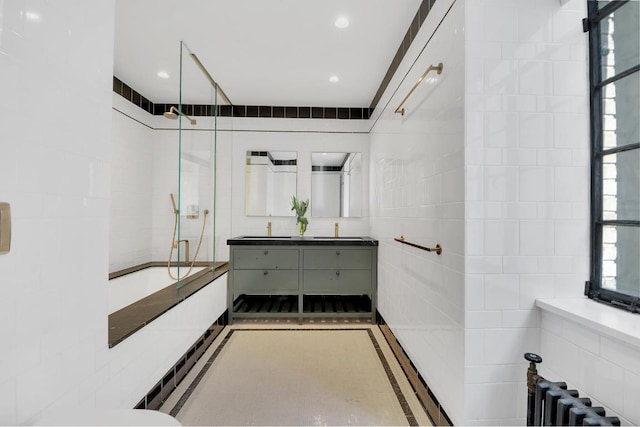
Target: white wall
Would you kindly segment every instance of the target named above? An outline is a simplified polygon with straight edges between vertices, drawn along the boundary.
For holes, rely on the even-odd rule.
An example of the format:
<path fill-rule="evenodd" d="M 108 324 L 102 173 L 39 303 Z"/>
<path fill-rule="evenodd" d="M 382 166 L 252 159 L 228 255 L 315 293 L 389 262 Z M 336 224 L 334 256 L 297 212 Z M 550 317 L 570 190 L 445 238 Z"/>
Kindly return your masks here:
<path fill-rule="evenodd" d="M 521 424 L 525 415 L 525 395 L 523 389 L 525 366 L 523 352 L 540 352 L 540 315 L 534 304 L 535 298 L 573 296 L 578 298 L 589 275 L 589 167 L 587 35 L 582 32 L 581 21 L 586 15 L 586 1 L 529 0 L 516 2 L 475 0 L 466 2 L 466 148 L 465 152 L 466 192 L 466 293 L 465 422 L 472 424 Z"/>
<path fill-rule="evenodd" d="M 361 214 L 363 207 L 363 195 L 359 188 L 364 179 L 366 179 L 363 175 L 363 171 L 362 156 L 355 156 L 351 155 L 348 166 L 348 172 L 343 175 L 344 184 L 343 195 L 343 202 L 345 210 L 347 210 L 348 215 L 357 215 Z"/>
<path fill-rule="evenodd" d="M 455 424 L 523 424 L 525 407 L 523 352 L 540 350 L 540 315 L 534 304 L 536 297 L 580 296 L 588 275 L 589 155 L 586 36 L 581 30 L 581 19 L 587 14 L 583 0 L 463 1 L 437 1 L 382 99 L 384 109 L 372 131 L 371 173 L 372 235 L 380 239 L 379 300 L 381 312 Z M 409 100 L 404 118 L 391 113 L 428 65 L 444 62 L 444 72 L 435 85 L 422 85 Z M 428 246 L 440 242 L 445 250 L 441 258 L 401 247 L 391 239 L 400 235 Z M 437 24 L 452 4 L 451 10 L 430 41 Z M 438 91 L 447 92 L 441 100 Z"/>
<path fill-rule="evenodd" d="M 553 312 L 547 308 L 541 311 L 541 346 L 543 361 L 538 367 L 540 374 L 551 380 L 566 382 L 569 389 L 577 389 L 581 395 L 591 398 L 593 406 L 603 406 L 606 410 L 607 415 L 619 417 L 622 425 L 639 425 L 640 419 L 640 344 L 638 337 L 640 320 L 637 315 L 590 301 L 544 300 L 551 303 L 584 311 L 587 317 L 580 316 L 570 319 Z M 608 318 L 610 322 L 617 320 L 636 336 L 635 340 L 628 336 L 615 336 L 604 328 L 591 326 L 590 321 L 601 318 Z M 590 308 L 591 304 L 598 304 Z"/>
<path fill-rule="evenodd" d="M 109 273 L 154 260 L 152 256 L 152 194 L 153 170 L 148 166 L 154 150 L 152 129 L 136 120 L 132 120 L 117 110 L 112 111 L 112 138 L 113 150 L 112 154 L 110 230 L 109 255 Z M 117 95 L 113 94 L 114 101 L 118 102 Z"/>
<path fill-rule="evenodd" d="M 13 223 L 12 251 L 0 257 L 0 275 L 4 289 L 0 304 L 0 364 L 6 368 L 0 376 L 0 424 L 30 424 L 46 409 L 70 407 L 132 408 L 225 308 L 226 278 L 201 291 L 113 349 L 107 347 L 107 317 L 110 204 L 110 174 L 112 158 L 112 92 L 114 1 L 105 1 L 89 5 L 82 1 L 39 2 L 18 0 L 0 3 L 2 42 L 0 46 L 0 91 L 2 95 L 0 124 L 0 200 L 11 203 Z M 41 15 L 39 21 L 29 21 L 24 10 Z"/>
<path fill-rule="evenodd" d="M 380 104 L 384 109 L 371 132 L 371 234 L 380 241 L 378 271 L 378 294 L 379 310 L 401 344 L 455 424 L 463 424 L 464 338 L 464 228 L 464 50 L 464 3 L 459 0 L 445 18 L 448 8 L 454 2 L 439 0 L 428 16 L 410 52 L 417 56 L 406 56 L 388 91 L 394 96 L 384 95 Z M 433 72 L 407 101 L 404 117 L 393 112 L 428 66 L 444 63 L 443 73 L 439 76 Z M 403 235 L 406 240 L 427 246 L 443 245 L 443 252 L 441 256 L 401 244 L 392 240 Z M 427 40 L 439 24 L 439 29 L 427 45 Z M 424 50 L 410 69 L 406 64 L 412 64 L 426 43 Z"/>
<path fill-rule="evenodd" d="M 160 116 L 152 116 L 114 93 L 113 98 L 113 133 L 114 155 L 112 161 L 112 202 L 110 227 L 110 272 L 116 271 L 150 261 L 167 261 L 170 250 L 175 219 L 169 193 L 178 198 L 178 133 L 175 122 L 167 120 Z M 190 259 L 194 256 L 201 232 L 204 210 L 214 211 L 212 197 L 213 193 L 211 175 L 213 168 L 213 132 L 202 132 L 211 126 L 205 119 L 201 119 L 194 131 L 190 125 L 183 130 L 181 142 L 183 156 L 182 177 L 181 209 L 184 214 L 180 216 L 180 238 L 190 240 Z M 198 260 L 213 260 L 213 247 L 212 240 L 213 218 L 209 215 Z M 198 204 L 200 216 L 196 219 L 186 218 L 187 205 L 192 202 Z M 180 259 L 184 259 L 184 246 L 180 246 Z M 229 210 L 221 203 L 216 211 Z M 172 259 L 177 260 L 178 251 L 174 250 Z"/>

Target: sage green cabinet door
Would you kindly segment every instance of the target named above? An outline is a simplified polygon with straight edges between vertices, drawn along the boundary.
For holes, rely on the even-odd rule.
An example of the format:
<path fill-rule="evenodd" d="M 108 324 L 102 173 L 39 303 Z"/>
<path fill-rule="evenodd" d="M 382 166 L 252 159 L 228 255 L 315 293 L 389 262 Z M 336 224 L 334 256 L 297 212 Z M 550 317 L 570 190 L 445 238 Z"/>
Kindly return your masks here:
<path fill-rule="evenodd" d="M 270 248 L 252 249 L 243 249 L 233 248 L 233 269 L 298 269 L 298 257 L 299 251 L 296 249 L 274 249 Z"/>
<path fill-rule="evenodd" d="M 333 270 L 354 269 L 371 269 L 372 265 L 372 253 L 370 249 L 345 249 L 337 248 L 335 249 L 306 249 L 303 251 L 304 263 L 304 269 L 329 269 Z"/>
<path fill-rule="evenodd" d="M 235 293 L 249 292 L 268 293 L 272 292 L 276 293 L 284 291 L 298 291 L 298 270 L 234 270 L 234 283 L 233 285 Z"/>
<path fill-rule="evenodd" d="M 372 274 L 371 270 L 305 270 L 303 277 L 303 291 L 306 293 L 319 293 L 340 295 L 357 294 L 366 294 L 371 293 L 372 289 Z"/>

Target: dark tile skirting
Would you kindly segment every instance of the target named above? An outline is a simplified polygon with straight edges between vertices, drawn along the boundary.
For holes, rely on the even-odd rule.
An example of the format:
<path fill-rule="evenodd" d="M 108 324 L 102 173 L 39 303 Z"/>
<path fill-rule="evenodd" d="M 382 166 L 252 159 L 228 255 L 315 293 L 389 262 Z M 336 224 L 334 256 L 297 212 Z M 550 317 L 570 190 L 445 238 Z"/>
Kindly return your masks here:
<path fill-rule="evenodd" d="M 399 47 L 369 107 L 323 107 L 301 106 L 265 106 L 243 105 L 223 105 L 217 106 L 198 104 L 182 104 L 182 112 L 189 116 L 247 117 L 254 118 L 301 118 L 324 119 L 365 120 L 370 118 L 380 99 L 398 68 L 426 17 L 437 0 L 423 0 Z M 177 104 L 170 104 L 154 103 L 113 75 L 113 91 L 120 95 L 135 105 L 153 115 L 161 115 Z"/>
<path fill-rule="evenodd" d="M 226 324 L 226 313 L 216 320 L 179 359 L 176 363 L 133 409 L 143 409 L 158 410 L 162 405 L 166 399 L 180 383 L 217 337 L 222 331 Z"/>
<path fill-rule="evenodd" d="M 366 331 L 379 358 L 389 381 L 407 420 L 408 425 L 413 426 L 418 426 L 417 421 L 401 389 L 371 329 L 359 328 L 341 328 L 340 331 L 350 330 L 355 331 Z M 177 415 L 195 390 L 224 347 L 229 341 L 233 334 L 249 331 L 284 331 L 289 330 L 280 328 L 274 329 L 259 329 L 231 329 L 209 359 L 202 369 L 168 414 L 174 417 Z M 338 329 L 304 328 L 292 328 L 291 331 L 335 331 Z"/>
<path fill-rule="evenodd" d="M 378 312 L 378 324 L 389 345 L 415 392 L 419 400 L 425 409 L 434 426 L 453 426 L 452 422 L 424 379 L 419 372 L 395 337 L 389 326 L 385 322 Z"/>

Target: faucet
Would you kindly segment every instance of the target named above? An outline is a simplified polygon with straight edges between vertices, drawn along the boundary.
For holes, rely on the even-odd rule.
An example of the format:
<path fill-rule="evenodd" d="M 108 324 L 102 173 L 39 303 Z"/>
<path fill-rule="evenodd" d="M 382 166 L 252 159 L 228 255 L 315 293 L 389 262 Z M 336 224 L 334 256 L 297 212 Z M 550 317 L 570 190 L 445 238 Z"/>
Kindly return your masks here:
<path fill-rule="evenodd" d="M 174 248 L 176 248 L 178 247 L 180 243 L 185 243 L 185 261 L 188 265 L 190 257 L 189 256 L 189 240 L 185 239 L 183 240 L 175 241 L 174 244 Z M 178 262 L 179 264 L 179 260 L 178 258 Z"/>
<path fill-rule="evenodd" d="M 339 238 L 339 224 L 337 221 L 335 224 L 334 231 L 336 239 L 338 236 Z"/>
<path fill-rule="evenodd" d="M 268 222 L 267 227 L 267 236 L 270 237 L 272 236 L 272 223 L 270 222 Z"/>

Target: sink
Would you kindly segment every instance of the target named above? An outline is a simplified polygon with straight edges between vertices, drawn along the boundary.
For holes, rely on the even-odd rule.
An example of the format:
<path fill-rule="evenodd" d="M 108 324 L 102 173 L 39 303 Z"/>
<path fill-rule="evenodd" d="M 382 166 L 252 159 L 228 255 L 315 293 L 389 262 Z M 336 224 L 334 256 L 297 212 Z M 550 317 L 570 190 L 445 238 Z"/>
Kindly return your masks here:
<path fill-rule="evenodd" d="M 364 239 L 361 237 L 335 237 L 325 236 L 327 237 L 321 236 L 314 236 L 313 239 L 316 240 L 323 240 L 330 241 L 334 240 L 347 241 L 361 241 Z"/>
<path fill-rule="evenodd" d="M 242 236 L 237 238 L 237 239 L 250 240 L 263 240 L 267 239 L 274 240 L 289 240 L 293 237 L 289 236 Z"/>
<path fill-rule="evenodd" d="M 378 241 L 369 237 L 349 236 L 340 237 L 326 236 L 261 236 L 250 235 L 235 237 L 227 240 L 227 244 L 232 245 L 265 246 L 378 246 Z"/>

